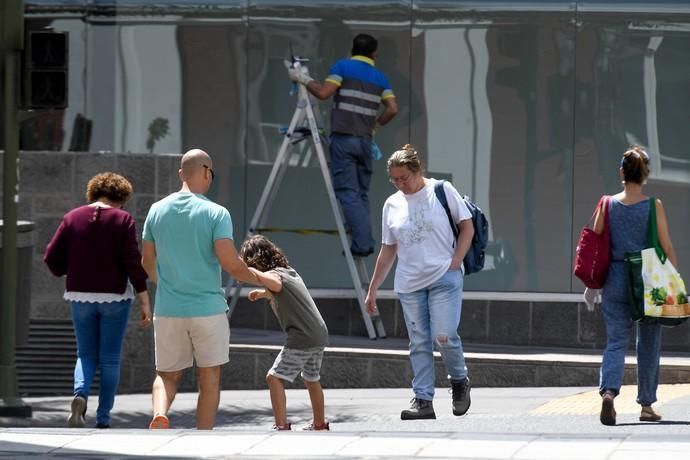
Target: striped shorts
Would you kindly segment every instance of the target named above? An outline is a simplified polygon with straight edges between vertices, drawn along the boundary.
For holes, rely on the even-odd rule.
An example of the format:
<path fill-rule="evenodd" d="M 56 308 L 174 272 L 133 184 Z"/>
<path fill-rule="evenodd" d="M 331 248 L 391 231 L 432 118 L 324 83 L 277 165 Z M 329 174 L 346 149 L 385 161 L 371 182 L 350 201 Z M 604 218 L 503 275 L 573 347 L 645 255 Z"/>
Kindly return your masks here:
<path fill-rule="evenodd" d="M 301 377 L 306 381 L 316 382 L 320 380 L 320 372 L 324 351 L 324 347 L 319 347 L 304 349 L 298 349 L 283 347 L 274 362 L 268 374 L 289 382 L 293 382 L 297 375 L 301 372 Z"/>

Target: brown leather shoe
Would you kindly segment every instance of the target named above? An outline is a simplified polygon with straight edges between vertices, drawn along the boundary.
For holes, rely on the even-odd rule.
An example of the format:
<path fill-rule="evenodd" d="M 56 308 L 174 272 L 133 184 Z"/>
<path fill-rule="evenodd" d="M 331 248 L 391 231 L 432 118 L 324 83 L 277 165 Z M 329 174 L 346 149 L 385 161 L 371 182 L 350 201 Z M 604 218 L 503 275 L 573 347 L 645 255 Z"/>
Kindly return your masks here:
<path fill-rule="evenodd" d="M 602 396 L 602 406 L 600 414 L 600 421 L 603 425 L 612 426 L 616 426 L 616 412 L 614 406 L 614 397 L 613 393 L 609 392 L 605 392 Z"/>
<path fill-rule="evenodd" d="M 654 411 L 654 409 L 650 406 L 642 406 L 641 413 L 639 419 L 640 421 L 649 422 L 657 422 L 661 420 L 662 416 Z"/>

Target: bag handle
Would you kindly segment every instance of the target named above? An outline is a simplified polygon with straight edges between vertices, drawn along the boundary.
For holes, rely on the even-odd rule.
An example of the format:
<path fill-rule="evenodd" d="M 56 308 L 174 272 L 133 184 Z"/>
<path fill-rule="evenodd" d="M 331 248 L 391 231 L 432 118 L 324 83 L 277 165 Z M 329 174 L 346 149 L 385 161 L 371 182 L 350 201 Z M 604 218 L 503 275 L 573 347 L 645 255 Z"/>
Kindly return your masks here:
<path fill-rule="evenodd" d="M 602 236 L 608 234 L 608 212 L 609 196 L 603 194 L 594 210 L 589 222 L 589 227 L 593 229 L 593 223 L 598 211 L 600 211 L 603 213 L 604 221 L 604 228 L 602 232 Z"/>
<path fill-rule="evenodd" d="M 667 257 L 660 245 L 658 238 L 658 232 L 656 212 L 656 199 L 653 197 L 649 197 L 649 208 L 648 231 L 648 243 L 647 247 L 651 248 L 655 248 L 657 255 L 662 263 L 666 262 Z"/>

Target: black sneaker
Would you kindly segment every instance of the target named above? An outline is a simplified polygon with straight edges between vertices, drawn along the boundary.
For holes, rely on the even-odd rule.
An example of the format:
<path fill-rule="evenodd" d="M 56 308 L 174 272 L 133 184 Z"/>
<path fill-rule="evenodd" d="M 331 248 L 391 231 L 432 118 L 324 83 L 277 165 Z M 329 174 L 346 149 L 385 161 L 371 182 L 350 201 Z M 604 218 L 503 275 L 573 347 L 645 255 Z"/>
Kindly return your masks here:
<path fill-rule="evenodd" d="M 460 416 L 466 414 L 471 404 L 471 399 L 470 395 L 471 385 L 470 380 L 467 376 L 464 381 L 451 381 L 451 386 L 453 405 L 453 415 Z"/>
<path fill-rule="evenodd" d="M 74 397 L 71 403 L 71 410 L 70 414 L 68 418 L 68 427 L 73 428 L 85 428 L 85 415 L 87 403 L 85 398 L 79 395 Z"/>
<path fill-rule="evenodd" d="M 100 429 L 109 429 L 110 427 L 110 425 L 109 424 L 101 423 L 97 423 L 95 427 L 95 428 Z"/>
<path fill-rule="evenodd" d="M 411 402 L 411 408 L 401 411 L 401 420 L 435 419 L 436 419 L 432 401 L 425 400 L 417 398 L 413 398 Z"/>

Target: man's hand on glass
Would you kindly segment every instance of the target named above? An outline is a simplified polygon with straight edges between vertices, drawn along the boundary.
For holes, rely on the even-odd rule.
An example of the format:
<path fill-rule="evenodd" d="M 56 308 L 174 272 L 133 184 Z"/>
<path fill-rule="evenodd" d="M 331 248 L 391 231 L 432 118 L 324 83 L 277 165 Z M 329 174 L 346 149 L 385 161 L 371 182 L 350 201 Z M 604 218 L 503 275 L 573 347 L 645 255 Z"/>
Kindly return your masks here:
<path fill-rule="evenodd" d="M 310 76 L 303 72 L 301 68 L 294 68 L 289 61 L 284 61 L 287 69 L 289 78 L 293 81 L 302 84 L 306 86 L 309 82 L 313 80 Z"/>

